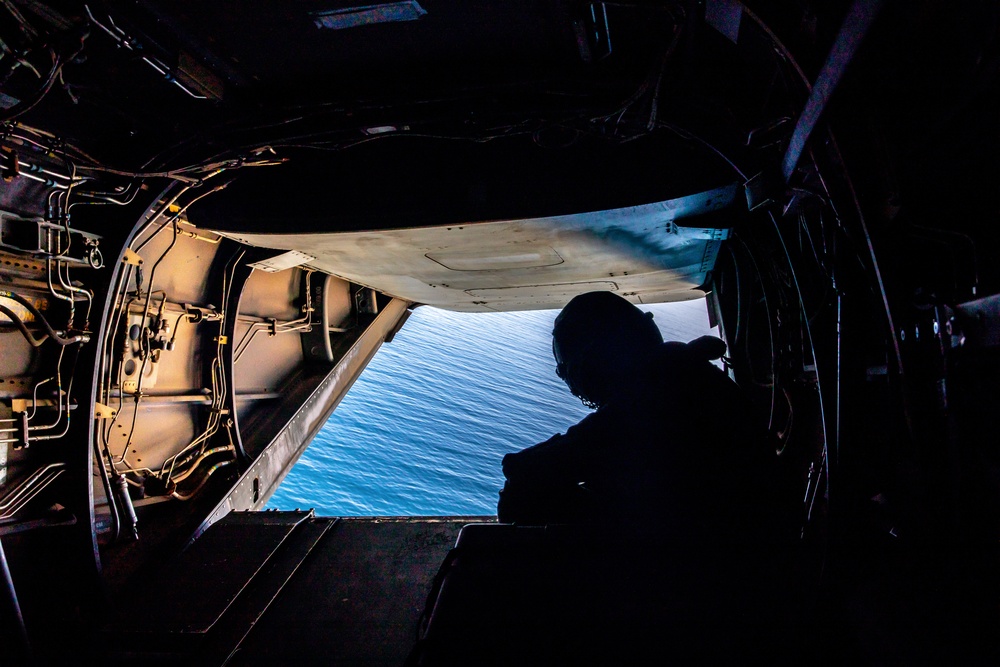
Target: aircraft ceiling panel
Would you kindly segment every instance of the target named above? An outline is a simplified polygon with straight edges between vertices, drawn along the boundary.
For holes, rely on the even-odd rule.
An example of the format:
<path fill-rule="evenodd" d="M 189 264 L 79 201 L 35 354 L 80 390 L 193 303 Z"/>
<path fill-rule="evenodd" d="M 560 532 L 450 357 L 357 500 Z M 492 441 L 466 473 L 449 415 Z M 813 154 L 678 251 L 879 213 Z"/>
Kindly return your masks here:
<path fill-rule="evenodd" d="M 223 233 L 241 242 L 282 252 L 298 251 L 314 257 L 307 265 L 405 300 L 458 311 L 498 311 L 562 307 L 575 294 L 598 289 L 615 291 L 634 301 L 653 302 L 698 297 L 728 230 L 698 226 L 698 219 L 734 205 L 740 188 L 728 186 L 685 197 L 631 207 L 557 216 L 402 229 L 334 233 L 254 234 Z"/>

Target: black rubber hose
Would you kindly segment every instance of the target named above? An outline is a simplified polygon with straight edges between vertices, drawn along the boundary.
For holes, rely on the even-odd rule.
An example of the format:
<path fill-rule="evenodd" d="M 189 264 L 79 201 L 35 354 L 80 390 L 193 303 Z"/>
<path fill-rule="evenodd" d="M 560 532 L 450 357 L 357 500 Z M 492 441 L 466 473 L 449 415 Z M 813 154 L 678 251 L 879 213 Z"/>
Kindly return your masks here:
<path fill-rule="evenodd" d="M 18 317 L 16 313 L 8 308 L 0 304 L 0 312 L 8 317 L 32 346 L 37 348 L 41 346 L 48 337 L 44 336 L 40 339 L 35 339 L 22 320 Z"/>
<path fill-rule="evenodd" d="M 89 336 L 74 336 L 69 338 L 65 338 L 58 333 L 48 322 L 39 310 L 27 299 L 15 293 L 5 290 L 0 290 L 0 297 L 10 298 L 25 307 L 43 327 L 51 338 L 60 345 L 64 346 L 89 340 Z M 21 320 L 9 310 L 5 308 L 3 312 L 9 317 L 17 323 Z"/>

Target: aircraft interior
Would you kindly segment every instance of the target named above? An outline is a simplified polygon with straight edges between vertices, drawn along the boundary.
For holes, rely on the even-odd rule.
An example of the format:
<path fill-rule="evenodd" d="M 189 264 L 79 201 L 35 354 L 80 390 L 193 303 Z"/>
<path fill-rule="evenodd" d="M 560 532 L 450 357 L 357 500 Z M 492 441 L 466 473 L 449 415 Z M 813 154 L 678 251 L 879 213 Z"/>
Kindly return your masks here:
<path fill-rule="evenodd" d="M 344 1 L 2 0 L 0 7 L 0 630 L 2 664 L 519 665 L 768 662 L 776 664 L 994 664 L 998 661 L 1000 498 L 1000 206 L 1000 6 L 997 2 L 754 0 L 408 0 L 360 6 Z M 624 535 L 613 526 L 505 526 L 492 517 L 320 517 L 311 511 L 259 512 L 371 359 L 418 306 L 484 312 L 561 308 L 574 295 L 612 290 L 637 305 L 701 298 L 728 346 L 726 369 L 749 393 L 795 486 L 796 540 L 783 549 L 715 548 Z"/>

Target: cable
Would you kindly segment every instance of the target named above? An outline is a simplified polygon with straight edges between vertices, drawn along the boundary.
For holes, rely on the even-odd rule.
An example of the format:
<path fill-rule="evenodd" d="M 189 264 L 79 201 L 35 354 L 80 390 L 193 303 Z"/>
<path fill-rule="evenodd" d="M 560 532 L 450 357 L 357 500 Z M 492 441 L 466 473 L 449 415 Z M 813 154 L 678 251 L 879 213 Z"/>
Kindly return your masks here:
<path fill-rule="evenodd" d="M 669 42 L 663 54 L 637 89 L 617 108 L 609 113 L 588 119 L 593 122 L 610 120 L 613 116 L 622 114 L 645 95 L 655 85 L 655 94 L 658 95 L 661 82 L 670 58 L 676 50 L 680 40 L 681 29 L 674 22 Z M 655 124 L 655 105 L 650 116 L 649 126 Z"/>
<path fill-rule="evenodd" d="M 888 297 L 871 238 L 865 219 L 859 197 L 851 179 L 844 168 L 842 175 L 845 181 L 853 202 L 859 225 L 862 231 L 870 258 L 885 316 L 892 347 L 899 375 L 904 376 L 904 367 L 899 340 L 889 304 Z M 827 134 L 830 140 L 830 144 L 838 164 L 845 165 L 845 161 L 833 134 L 828 130 Z M 817 168 L 816 172 L 821 184 L 829 197 L 830 193 L 821 170 Z M 834 214 L 839 221 L 841 219 L 834 207 Z M 815 165 L 816 159 L 810 152 L 810 157 Z M 832 197 L 830 201 L 832 209 Z"/>
<path fill-rule="evenodd" d="M 52 66 L 41 87 L 32 95 L 7 108 L 0 111 L 0 121 L 5 122 L 11 121 L 34 108 L 48 93 L 59 76 L 64 65 L 72 60 L 83 50 L 85 41 L 89 35 L 89 31 L 83 31 L 79 36 L 79 43 L 73 52 L 64 57 L 57 54 L 54 48 L 48 47 L 52 62 Z"/>
<path fill-rule="evenodd" d="M 245 157 L 239 157 L 194 164 L 167 171 L 151 171 L 120 169 L 108 166 L 77 148 L 64 143 L 52 134 L 23 125 L 9 122 L 2 122 L 6 131 L 2 134 L 19 140 L 32 146 L 47 155 L 51 154 L 68 160 L 72 160 L 78 171 L 103 173 L 135 179 L 158 178 L 166 178 L 181 182 L 189 186 L 196 186 L 229 169 L 248 167 L 272 166 L 283 163 L 284 159 L 271 160 L 263 159 L 256 160 Z M 65 189 L 75 187 L 55 180 L 41 177 L 32 173 L 22 172 L 18 175 L 61 189 Z M 43 143 L 21 133 L 14 131 L 15 127 L 39 136 L 47 143 Z M 79 179 L 76 183 L 81 183 L 94 177 L 86 176 Z M 259 151 L 260 147 L 256 147 L 249 152 Z M 70 149 L 74 155 L 70 155 L 66 148 Z M 53 178 L 66 179 L 62 175 Z M 111 201 L 109 203 L 123 203 Z"/>
<path fill-rule="evenodd" d="M 3 122 L 4 131 L 2 135 L 16 139 L 37 149 L 44 155 L 55 155 L 61 157 L 71 157 L 65 148 L 75 153 L 75 161 L 91 164 L 101 164 L 98 160 L 75 146 L 63 142 L 54 134 L 17 122 Z M 43 144 L 29 136 L 17 132 L 14 128 L 51 142 L 50 144 Z"/>

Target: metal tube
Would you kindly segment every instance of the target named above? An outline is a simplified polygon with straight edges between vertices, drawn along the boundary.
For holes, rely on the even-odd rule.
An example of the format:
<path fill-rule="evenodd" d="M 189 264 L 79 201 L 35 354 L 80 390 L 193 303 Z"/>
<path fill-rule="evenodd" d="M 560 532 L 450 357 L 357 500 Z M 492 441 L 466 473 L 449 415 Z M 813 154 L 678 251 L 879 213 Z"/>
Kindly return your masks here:
<path fill-rule="evenodd" d="M 62 473 L 66 465 L 62 463 L 52 463 L 38 470 L 18 485 L 0 504 L 0 516 L 4 516 L 13 508 L 34 496 L 40 490 L 34 487 L 47 477 L 49 478 L 41 485 L 42 488 Z M 49 474 L 54 471 L 54 475 Z"/>
<path fill-rule="evenodd" d="M 66 399 L 66 419 L 64 428 L 60 434 L 41 436 L 34 436 L 32 440 L 50 440 L 62 438 L 68 433 L 71 421 L 71 409 L 72 411 L 71 399 L 73 384 L 75 377 L 75 372 L 76 364 L 79 360 L 79 354 L 76 355 L 70 374 L 70 378 L 65 392 L 62 392 L 60 385 L 58 400 L 59 398 L 60 414 L 62 411 L 62 394 L 65 393 Z M 60 356 L 59 365 L 61 366 L 62 360 Z M 57 366 L 57 378 L 58 376 L 59 366 Z M 53 429 L 58 422 L 52 425 Z M 59 381 L 61 386 L 61 379 Z"/>
<path fill-rule="evenodd" d="M 46 278 L 49 291 L 55 298 L 69 302 L 70 312 L 68 327 L 72 329 L 73 321 L 75 318 L 75 300 L 73 296 L 56 292 L 52 279 L 52 259 L 47 257 L 46 261 L 47 273 Z M 57 268 L 58 271 L 58 263 Z"/>
<path fill-rule="evenodd" d="M 56 379 L 55 377 L 51 377 L 37 383 L 33 389 L 32 396 L 32 410 L 28 417 L 29 421 L 33 419 L 37 411 L 38 403 L 38 389 L 43 385 Z"/>
<path fill-rule="evenodd" d="M 215 454 L 226 451 L 234 452 L 236 448 L 232 445 L 226 445 L 209 449 L 204 452 L 191 463 L 191 467 L 186 471 L 171 479 L 175 483 L 179 483 L 183 481 L 197 470 L 198 466 L 207 458 Z"/>
<path fill-rule="evenodd" d="M 235 462 L 235 460 L 227 460 L 219 463 L 211 467 L 196 488 L 187 494 L 181 494 L 175 491 L 171 495 L 176 499 L 184 501 L 189 500 L 199 493 L 208 481 L 211 476 L 219 469 Z"/>
<path fill-rule="evenodd" d="M 115 491 L 119 504 L 121 515 L 120 517 L 122 525 L 127 526 L 131 532 L 131 537 L 133 541 L 138 540 L 138 532 L 137 525 L 138 521 L 136 513 L 129 494 L 127 481 L 124 475 L 119 474 L 115 481 Z"/>
<path fill-rule="evenodd" d="M 89 7 L 85 4 L 85 9 L 92 23 L 97 26 L 110 36 L 120 45 L 131 51 L 137 50 L 131 38 L 114 23 L 110 16 L 108 18 L 114 30 L 109 29 L 96 20 Z M 196 99 L 207 99 L 207 98 L 192 91 L 176 79 L 165 65 L 147 56 L 141 56 L 141 59 L 163 76 L 166 80 L 176 85 L 187 94 Z"/>
<path fill-rule="evenodd" d="M 101 452 L 99 444 L 95 437 L 93 443 L 94 454 L 98 464 L 107 502 L 110 510 L 110 518 L 112 519 L 113 541 L 117 541 L 120 531 L 120 523 L 118 515 L 118 511 L 114 496 L 114 491 L 110 479 L 104 457 Z"/>
<path fill-rule="evenodd" d="M 56 371 L 56 396 L 58 407 L 57 415 L 55 421 L 48 425 L 30 427 L 30 431 L 49 430 L 53 429 L 57 427 L 62 418 L 63 406 L 62 399 L 61 366 L 65 348 L 61 348 L 57 362 Z M 67 391 L 67 416 L 69 411 L 69 400 Z M 45 440 L 50 438 L 41 438 Z"/>
<path fill-rule="evenodd" d="M 81 294 L 87 302 L 87 307 L 84 319 L 84 328 L 88 323 L 91 310 L 93 297 L 91 292 L 83 288 L 77 287 L 72 284 L 69 278 L 69 266 L 60 261 L 57 264 L 57 276 L 62 287 L 75 294 Z M 66 277 L 64 278 L 61 272 L 62 267 L 66 269 Z"/>
<path fill-rule="evenodd" d="M 56 182 L 50 179 L 43 178 L 29 173 L 21 172 L 17 175 L 32 180 L 33 180 L 58 189 L 68 189 L 68 186 Z"/>

